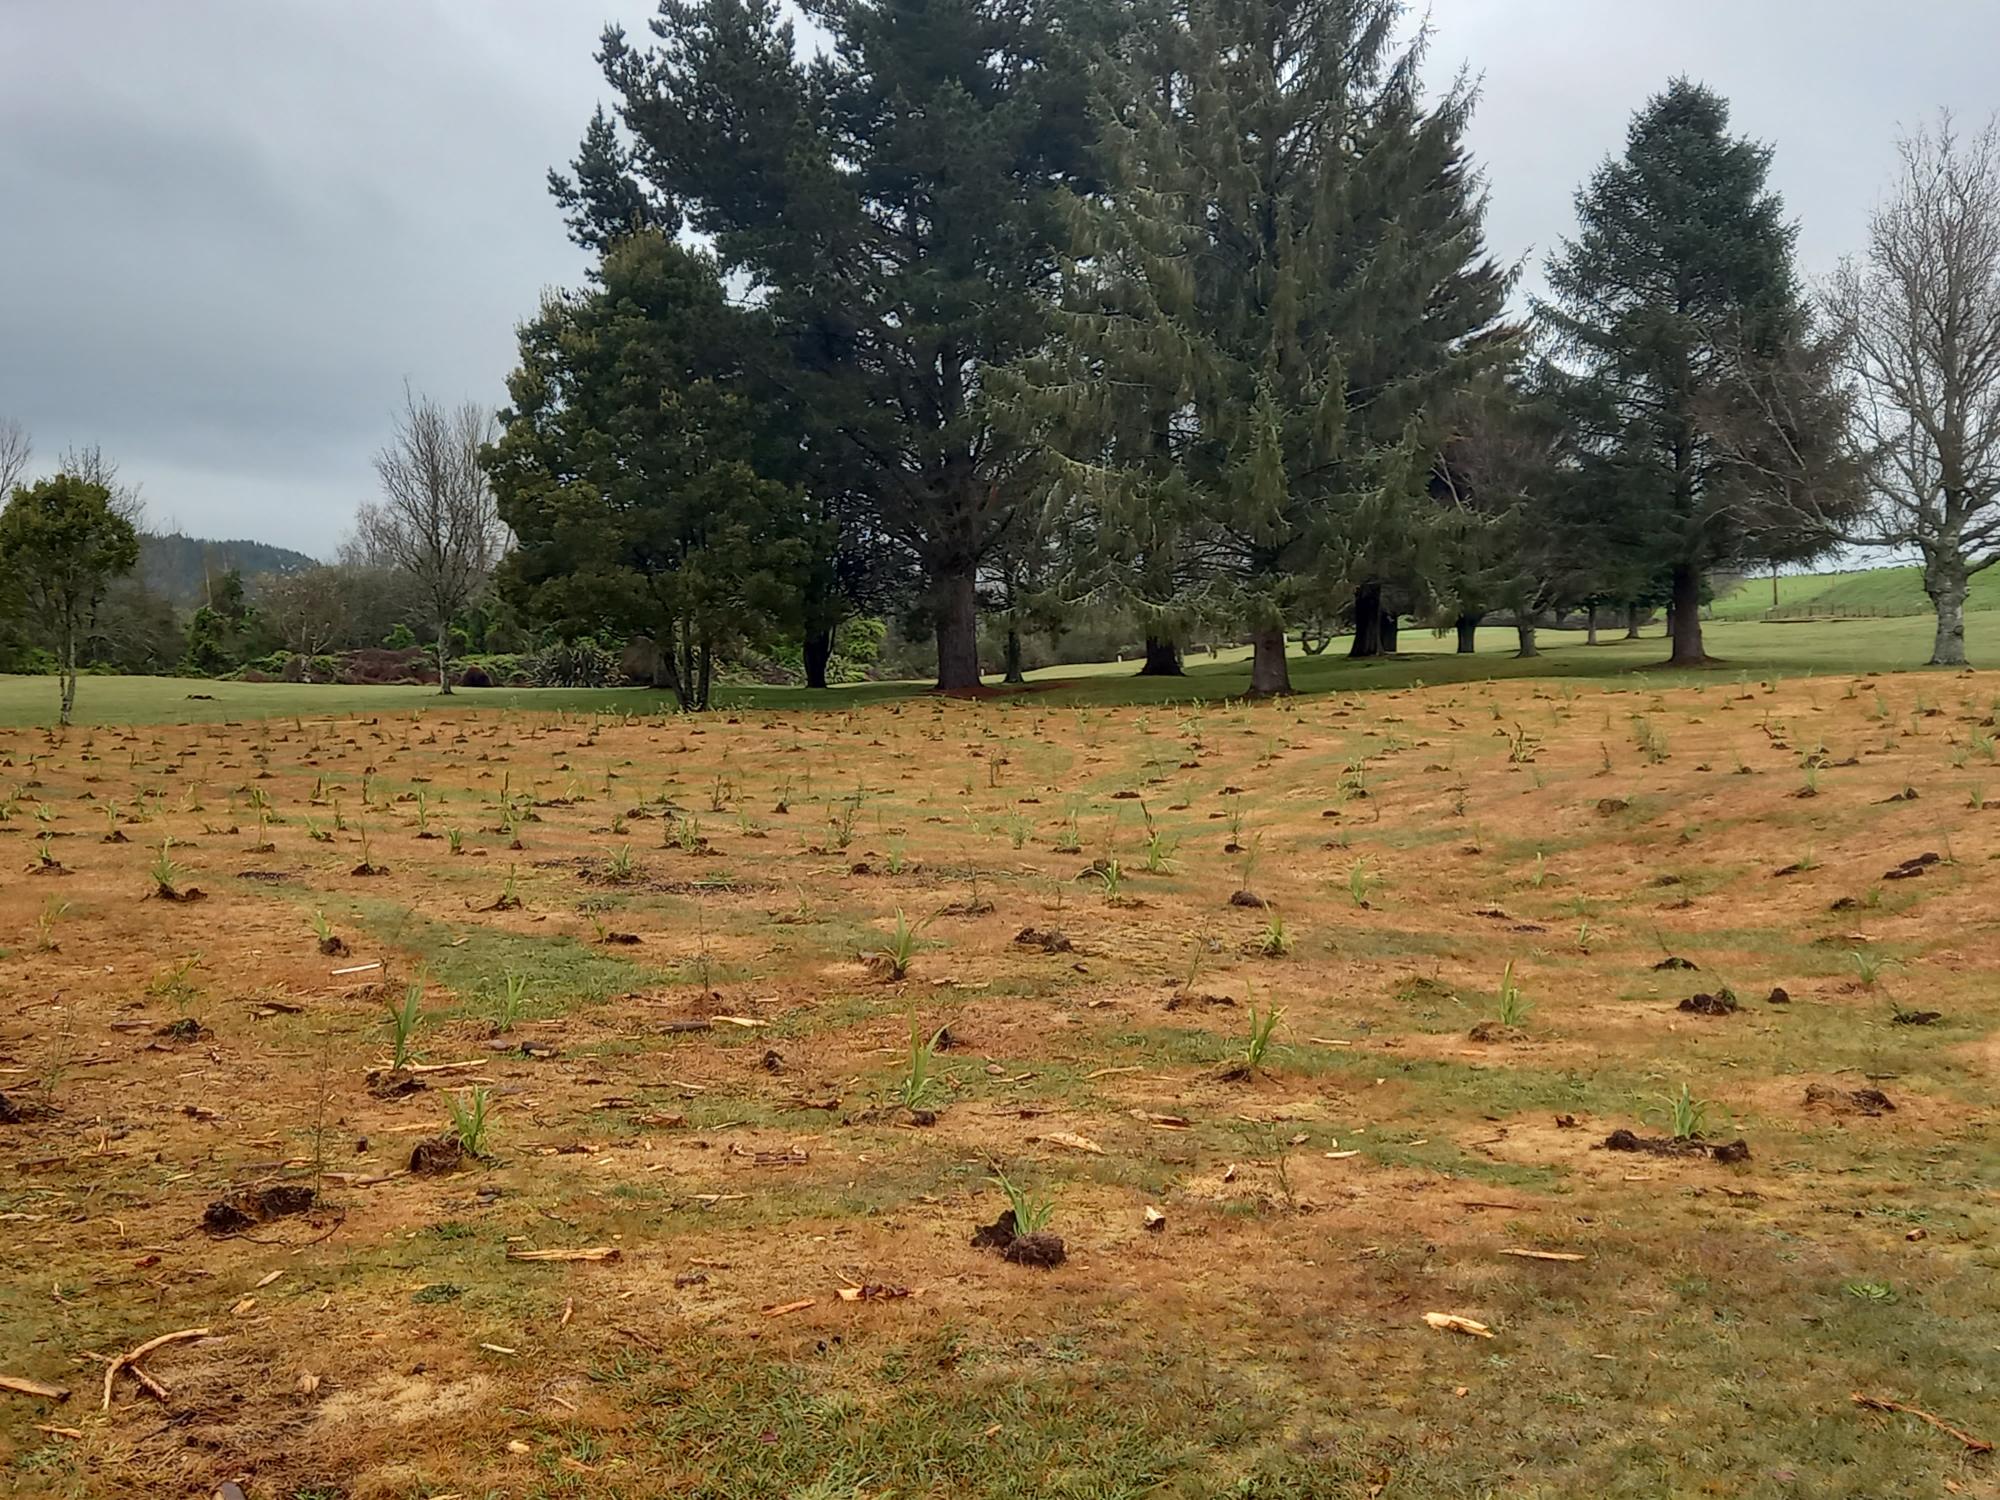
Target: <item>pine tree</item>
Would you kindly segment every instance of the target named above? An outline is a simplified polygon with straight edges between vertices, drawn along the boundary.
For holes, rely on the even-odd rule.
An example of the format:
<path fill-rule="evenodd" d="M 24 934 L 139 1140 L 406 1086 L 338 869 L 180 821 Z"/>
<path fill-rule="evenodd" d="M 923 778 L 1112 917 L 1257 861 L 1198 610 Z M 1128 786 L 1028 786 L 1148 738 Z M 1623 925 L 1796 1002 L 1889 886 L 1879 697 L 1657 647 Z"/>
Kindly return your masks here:
<path fill-rule="evenodd" d="M 1596 503 L 1613 513 L 1602 530 L 1627 542 L 1626 572 L 1637 579 L 1666 578 L 1673 626 L 1672 664 L 1704 662 L 1700 610 L 1706 573 L 1720 567 L 1809 556 L 1826 548 L 1802 523 L 1794 483 L 1745 455 L 1771 449 L 1755 437 L 1760 390 L 1802 366 L 1797 356 L 1809 321 L 1793 262 L 1795 230 L 1768 184 L 1769 148 L 1730 134 L 1727 102 L 1697 83 L 1678 78 L 1634 117 L 1623 157 L 1605 162 L 1576 199 L 1580 230 L 1548 262 L 1551 297 L 1536 309 L 1556 340 L 1556 357 Z M 1838 442 L 1837 425 L 1804 434 L 1814 445 Z"/>
<path fill-rule="evenodd" d="M 980 569 L 1038 483 L 1031 450 L 988 420 L 989 372 L 1042 342 L 1056 265 L 1050 189 L 1088 170 L 1082 69 L 1052 0 L 813 0 L 806 12 L 830 37 L 830 50 L 808 64 L 796 60 L 793 31 L 775 0 L 663 0 L 649 50 L 608 32 L 602 57 L 653 190 L 684 207 L 691 227 L 713 239 L 722 270 L 754 287 L 788 349 L 791 408 L 805 415 L 811 491 L 864 503 L 869 527 L 914 555 L 924 571 L 938 647 L 940 688 L 963 691 L 979 684 L 976 583 Z"/>
<path fill-rule="evenodd" d="M 1482 253 L 1482 200 L 1460 144 L 1472 100 L 1462 87 L 1426 108 L 1416 78 L 1419 49 L 1398 42 L 1403 8 L 1393 0 L 1196 0 L 1129 38 L 1098 89 L 1107 189 L 1077 203 L 1058 353 L 1025 373 L 1017 403 L 1036 413 L 1126 599 L 1160 608 L 1148 590 L 1173 579 L 1176 607 L 1230 615 L 1253 635 L 1252 693 L 1289 692 L 1285 629 L 1329 593 L 1351 589 L 1386 552 L 1422 501 L 1438 438 L 1437 406 L 1490 356 L 1478 335 L 1498 317 L 1507 279 Z"/>
<path fill-rule="evenodd" d="M 759 342 L 753 315 L 727 304 L 716 268 L 703 254 L 653 232 L 622 238 L 602 261 L 598 290 L 551 298 L 520 334 L 522 365 L 508 381 L 512 404 L 487 459 L 501 514 L 518 538 L 501 571 L 502 588 L 530 614 L 570 635 L 644 633 L 655 643 L 657 684 L 672 689 L 685 709 L 707 708 L 716 660 L 725 649 L 797 620 L 803 575 L 812 550 L 797 490 L 759 470 L 759 450 L 771 428 L 768 415 L 742 394 L 745 354 Z"/>

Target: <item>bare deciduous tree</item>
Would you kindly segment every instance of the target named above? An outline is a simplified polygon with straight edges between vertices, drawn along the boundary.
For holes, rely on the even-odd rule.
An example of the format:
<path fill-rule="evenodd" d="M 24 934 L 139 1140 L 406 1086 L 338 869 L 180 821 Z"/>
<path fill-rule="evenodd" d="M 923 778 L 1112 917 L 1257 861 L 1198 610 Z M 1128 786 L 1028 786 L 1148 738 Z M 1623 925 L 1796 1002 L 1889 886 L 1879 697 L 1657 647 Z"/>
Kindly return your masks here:
<path fill-rule="evenodd" d="M 407 392 L 393 443 L 376 455 L 375 464 L 384 495 L 381 503 L 362 506 L 356 523 L 366 550 L 409 576 L 435 626 L 440 692 L 450 694 L 449 635 L 452 619 L 471 601 L 497 560 L 506 539 L 479 456 L 494 432 L 490 411 L 472 402 L 448 410 L 431 398 Z"/>
<path fill-rule="evenodd" d="M 137 529 L 145 526 L 145 505 L 139 484 L 120 482 L 118 464 L 105 456 L 100 446 L 92 445 L 67 449 L 61 457 L 58 472 L 104 488 L 109 493 L 111 510 Z"/>
<path fill-rule="evenodd" d="M 348 632 L 352 611 L 347 575 L 340 568 L 323 565 L 269 578 L 261 588 L 258 604 L 265 617 L 276 627 L 287 649 L 301 659 L 306 680 L 311 681 L 312 659 L 333 648 Z"/>
<path fill-rule="evenodd" d="M 0 504 L 4 504 L 16 486 L 26 482 L 32 455 L 32 444 L 26 429 L 16 419 L 0 419 Z"/>
<path fill-rule="evenodd" d="M 1847 369 L 1857 390 L 1861 437 L 1871 456 L 1871 503 L 1861 524 L 1844 532 L 1844 540 L 1917 552 L 1923 563 L 1924 587 L 1938 614 L 1932 664 L 1964 665 L 1964 609 L 1971 576 L 2000 560 L 2000 119 L 1990 121 L 1976 136 L 1962 140 L 1947 116 L 1900 141 L 1901 171 L 1895 193 L 1872 215 L 1867 253 L 1843 265 L 1828 288 L 1827 304 L 1845 336 Z"/>

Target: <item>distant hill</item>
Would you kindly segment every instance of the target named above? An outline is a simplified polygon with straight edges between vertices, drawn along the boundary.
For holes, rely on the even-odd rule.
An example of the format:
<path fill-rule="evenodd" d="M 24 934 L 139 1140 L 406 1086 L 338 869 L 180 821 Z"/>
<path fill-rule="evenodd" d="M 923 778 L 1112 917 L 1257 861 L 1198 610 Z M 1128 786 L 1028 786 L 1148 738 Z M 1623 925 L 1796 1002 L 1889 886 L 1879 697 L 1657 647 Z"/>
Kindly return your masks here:
<path fill-rule="evenodd" d="M 1783 615 L 1905 616 L 1930 613 L 1931 605 L 1923 591 L 1920 567 L 1912 565 L 1828 573 L 1779 576 L 1777 590 L 1777 612 Z M 1773 587 L 1769 575 L 1747 577 L 1714 598 L 1712 617 L 1725 620 L 1760 619 L 1773 611 Z M 1974 576 L 1967 606 L 1969 610 L 2000 610 L 2000 567 Z"/>
<path fill-rule="evenodd" d="M 176 608 L 189 609 L 206 602 L 208 580 L 235 567 L 246 580 L 260 574 L 292 572 L 317 565 L 318 559 L 283 547 L 242 539 L 216 540 L 171 533 L 166 535 L 142 534 L 138 575 L 148 588 L 168 598 Z"/>

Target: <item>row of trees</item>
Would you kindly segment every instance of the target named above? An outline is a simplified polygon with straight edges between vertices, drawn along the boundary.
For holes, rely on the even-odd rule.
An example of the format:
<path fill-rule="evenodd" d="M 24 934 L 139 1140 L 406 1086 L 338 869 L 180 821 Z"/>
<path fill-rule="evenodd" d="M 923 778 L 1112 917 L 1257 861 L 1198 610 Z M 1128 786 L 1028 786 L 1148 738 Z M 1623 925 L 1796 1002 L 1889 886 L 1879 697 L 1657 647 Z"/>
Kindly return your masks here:
<path fill-rule="evenodd" d="M 746 635 L 794 633 L 815 682 L 842 618 L 891 611 L 921 618 L 935 638 L 940 688 L 976 687 L 981 605 L 1017 633 L 1087 609 L 1125 611 L 1144 626 L 1147 672 L 1178 672 L 1180 643 L 1221 627 L 1253 640 L 1252 691 L 1287 690 L 1286 635 L 1351 631 L 1356 655 L 1391 650 L 1403 615 L 1470 631 L 1495 610 L 1531 626 L 1550 609 L 1669 609 L 1674 663 L 1703 661 L 1700 604 L 1716 570 L 1803 560 L 1850 541 L 1920 551 L 1941 616 L 1937 660 L 1961 659 L 1964 577 L 1991 561 L 2000 515 L 1987 457 L 2000 383 L 2000 237 L 1991 131 L 1967 150 L 1945 129 L 1908 142 L 1903 192 L 1877 215 L 1870 247 L 1821 298 L 1804 286 L 1766 148 L 1731 134 L 1725 102 L 1684 79 L 1651 100 L 1577 199 L 1578 229 L 1548 261 L 1548 293 L 1523 320 L 1507 315 L 1512 276 L 1483 246 L 1484 186 L 1463 145 L 1474 96 L 1463 80 L 1429 96 L 1398 0 L 1186 0 L 1176 7 L 1068 0 L 818 0 L 808 10 L 829 45 L 805 60 L 778 0 L 663 0 L 646 45 L 609 30 L 599 55 L 618 107 L 593 117 L 570 173 L 550 176 L 573 237 L 596 255 L 588 287 L 550 296 L 528 325 L 487 469 L 516 545 L 500 569 L 509 596 L 566 630 L 642 632 L 663 645 L 661 681 L 703 704 L 716 659 Z"/>

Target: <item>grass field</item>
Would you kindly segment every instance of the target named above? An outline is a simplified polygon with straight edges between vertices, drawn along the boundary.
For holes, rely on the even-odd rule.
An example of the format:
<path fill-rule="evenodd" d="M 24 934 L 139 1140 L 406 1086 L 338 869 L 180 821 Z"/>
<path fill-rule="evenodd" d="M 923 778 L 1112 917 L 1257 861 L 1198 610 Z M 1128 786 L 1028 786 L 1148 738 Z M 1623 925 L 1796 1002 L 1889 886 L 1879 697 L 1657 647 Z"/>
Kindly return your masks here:
<path fill-rule="evenodd" d="M 1725 666 L 1694 674 L 1663 674 L 1658 668 L 1666 649 L 1656 629 L 1634 642 L 1607 631 L 1602 645 L 1587 647 L 1578 632 L 1543 631 L 1541 658 L 1517 661 L 1512 629 L 1482 629 L 1477 654 L 1458 656 L 1451 638 L 1409 627 L 1401 635 L 1401 655 L 1356 663 L 1342 656 L 1343 642 L 1321 657 L 1294 656 L 1294 684 L 1303 693 L 1537 677 L 1653 684 L 1739 674 L 1785 677 L 1909 669 L 1926 661 L 1933 631 L 1928 617 L 1784 624 L 1723 620 L 1708 626 L 1708 647 Z M 248 721 L 305 715 L 399 713 L 445 708 L 634 713 L 656 713 L 671 696 L 643 689 L 465 689 L 448 701 L 429 688 L 235 683 L 191 678 L 88 677 L 79 684 L 77 723 L 97 726 Z M 1242 694 L 1248 679 L 1248 648 L 1229 648 L 1213 658 L 1195 655 L 1182 679 L 1139 679 L 1133 662 L 1056 667 L 1030 675 L 1034 697 L 1063 705 L 1215 700 Z M 730 687 L 718 691 L 724 707 L 778 711 L 824 707 L 850 708 L 920 694 L 925 683 L 873 683 L 820 692 L 796 688 Z M 56 698 L 55 679 L 0 676 L 0 728 L 52 723 Z M 1968 649 L 1975 661 L 2000 661 L 2000 613 L 1968 618 Z"/>
<path fill-rule="evenodd" d="M 1893 629 L 1719 627 L 1741 670 L 1633 673 L 1661 644 L 1555 651 L 1526 679 L 1504 658 L 1302 663 L 1313 696 L 1272 704 L 1118 704 L 1119 676 L 977 702 L 846 694 L 832 713 L 760 698 L 707 718 L 577 711 L 643 701 L 405 696 L 89 680 L 81 704 L 127 727 L 31 728 L 9 683 L 0 814 L 0 1375 L 69 1389 L 61 1399 L 0 1391 L 0 1473 L 23 1496 L 206 1496 L 232 1478 L 255 1500 L 692 1496 L 705 1500 L 960 1497 L 1994 1496 L 1994 1460 L 1898 1403 L 1982 1441 L 2000 1437 L 1997 933 L 1989 872 L 2000 851 L 1995 695 L 1980 676 L 1835 671 L 1841 651 L 1902 660 Z M 1013 1234 L 1003 1180 L 1063 1244 Z M 169 1333 L 135 1379 L 105 1362 Z M 1242 671 L 1222 663 L 1193 685 L 1224 692 Z"/>
<path fill-rule="evenodd" d="M 1775 607 L 1785 611 L 1814 611 L 1883 616 L 1929 615 L 1932 606 L 1922 590 L 1921 570 L 1913 565 L 1838 572 L 1780 576 Z M 1712 610 L 1717 620 L 1759 620 L 1775 606 L 1770 578 L 1749 578 L 1715 600 Z M 1975 575 L 1967 604 L 1968 611 L 1982 612 L 2000 610 L 2000 572 L 1990 571 Z"/>

